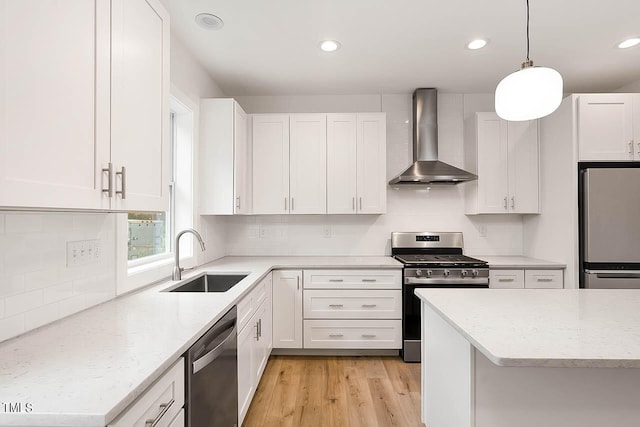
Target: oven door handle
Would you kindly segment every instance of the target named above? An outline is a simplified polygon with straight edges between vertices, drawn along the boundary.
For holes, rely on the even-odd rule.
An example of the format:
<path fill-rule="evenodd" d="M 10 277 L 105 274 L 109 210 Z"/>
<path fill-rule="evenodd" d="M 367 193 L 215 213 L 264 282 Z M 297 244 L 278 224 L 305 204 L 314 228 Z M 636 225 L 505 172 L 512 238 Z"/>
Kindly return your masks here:
<path fill-rule="evenodd" d="M 405 277 L 405 284 L 409 284 L 440 285 L 454 285 L 458 284 L 463 285 L 474 285 L 481 286 L 489 284 L 489 278 L 448 278 L 425 278 Z"/>

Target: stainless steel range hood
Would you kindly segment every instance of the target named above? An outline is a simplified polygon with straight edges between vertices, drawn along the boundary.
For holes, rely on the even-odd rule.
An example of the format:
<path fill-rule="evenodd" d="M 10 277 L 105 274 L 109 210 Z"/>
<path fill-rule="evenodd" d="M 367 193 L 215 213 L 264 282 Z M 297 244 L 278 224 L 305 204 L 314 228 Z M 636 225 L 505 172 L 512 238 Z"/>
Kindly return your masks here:
<path fill-rule="evenodd" d="M 442 162 L 438 160 L 437 102 L 437 90 L 433 88 L 421 88 L 415 90 L 413 96 L 413 157 L 414 163 L 398 176 L 389 181 L 389 185 L 398 186 L 446 184 L 453 185 L 477 179 L 476 175 Z"/>

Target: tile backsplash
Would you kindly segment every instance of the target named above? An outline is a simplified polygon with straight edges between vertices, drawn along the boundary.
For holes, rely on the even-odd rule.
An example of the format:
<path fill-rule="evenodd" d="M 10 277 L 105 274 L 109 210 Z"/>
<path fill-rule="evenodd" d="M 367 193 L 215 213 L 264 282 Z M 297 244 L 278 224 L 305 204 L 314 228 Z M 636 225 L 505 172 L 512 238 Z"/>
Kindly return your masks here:
<path fill-rule="evenodd" d="M 104 213 L 38 213 L 6 212 L 0 214 L 0 341 L 7 339 L 113 298 L 116 292 L 115 257 L 115 216 Z M 72 267 L 67 266 L 67 242 L 98 240 L 100 245 L 100 258 L 84 265 Z"/>

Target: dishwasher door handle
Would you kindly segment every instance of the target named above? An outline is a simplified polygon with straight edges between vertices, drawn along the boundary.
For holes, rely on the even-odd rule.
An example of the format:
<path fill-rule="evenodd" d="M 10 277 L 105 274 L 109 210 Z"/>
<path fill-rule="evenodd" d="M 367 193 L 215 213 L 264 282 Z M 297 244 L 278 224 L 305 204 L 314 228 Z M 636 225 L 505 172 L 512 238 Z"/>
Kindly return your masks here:
<path fill-rule="evenodd" d="M 215 347 L 204 355 L 193 361 L 192 366 L 193 374 L 195 374 L 204 368 L 211 363 L 223 352 L 225 344 L 231 339 L 235 336 L 236 328 L 235 322 L 232 327 L 228 328 L 229 332 L 222 342 Z"/>

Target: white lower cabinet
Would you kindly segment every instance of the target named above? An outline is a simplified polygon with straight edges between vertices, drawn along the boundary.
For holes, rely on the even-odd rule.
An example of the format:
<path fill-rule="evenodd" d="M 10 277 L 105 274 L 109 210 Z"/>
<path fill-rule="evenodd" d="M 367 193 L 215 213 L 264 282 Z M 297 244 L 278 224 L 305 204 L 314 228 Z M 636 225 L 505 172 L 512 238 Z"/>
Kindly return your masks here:
<path fill-rule="evenodd" d="M 305 289 L 303 298 L 304 314 L 304 319 L 337 319 L 341 318 L 372 319 L 401 319 L 402 313 L 402 304 L 401 293 L 395 290 L 369 290 L 365 289 L 347 290 L 333 290 Z"/>
<path fill-rule="evenodd" d="M 182 357 L 168 370 L 109 425 L 111 427 L 147 427 L 151 425 L 159 427 L 171 427 L 184 426 L 184 416 L 183 409 L 185 393 L 185 378 L 184 359 Z M 182 412 L 182 422 L 179 420 Z"/>
<path fill-rule="evenodd" d="M 302 340 L 302 270 L 275 270 L 273 273 L 273 348 L 302 348 L 303 341 Z"/>
<path fill-rule="evenodd" d="M 563 288 L 563 271 L 558 269 L 490 269 L 489 282 L 490 288 L 501 289 L 522 289 L 526 288 L 533 289 L 537 288 L 552 289 L 558 289 Z"/>
<path fill-rule="evenodd" d="M 267 363 L 272 347 L 272 300 L 271 296 L 272 282 L 272 277 L 270 273 L 266 278 L 261 281 L 237 306 L 252 307 L 247 320 L 241 322 L 239 313 L 238 353 L 238 417 L 240 425 L 245 417 Z"/>

